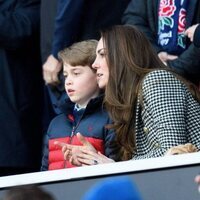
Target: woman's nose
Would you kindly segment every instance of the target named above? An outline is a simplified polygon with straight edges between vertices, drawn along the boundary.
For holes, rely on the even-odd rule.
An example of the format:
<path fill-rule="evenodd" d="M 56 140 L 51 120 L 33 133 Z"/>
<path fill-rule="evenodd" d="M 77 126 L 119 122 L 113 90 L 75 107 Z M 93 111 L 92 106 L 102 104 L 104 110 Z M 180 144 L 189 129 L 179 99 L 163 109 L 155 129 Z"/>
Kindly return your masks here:
<path fill-rule="evenodd" d="M 98 67 L 97 61 L 96 58 L 92 65 L 92 68 L 97 69 Z"/>

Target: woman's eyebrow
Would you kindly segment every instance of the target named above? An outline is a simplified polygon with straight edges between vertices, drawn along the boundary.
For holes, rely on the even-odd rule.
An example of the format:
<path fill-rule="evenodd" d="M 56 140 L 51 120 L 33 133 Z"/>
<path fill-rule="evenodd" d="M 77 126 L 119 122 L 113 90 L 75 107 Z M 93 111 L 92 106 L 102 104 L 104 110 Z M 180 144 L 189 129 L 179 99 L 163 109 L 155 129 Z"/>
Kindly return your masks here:
<path fill-rule="evenodd" d="M 106 48 L 102 48 L 98 50 L 97 53 L 99 53 Z"/>

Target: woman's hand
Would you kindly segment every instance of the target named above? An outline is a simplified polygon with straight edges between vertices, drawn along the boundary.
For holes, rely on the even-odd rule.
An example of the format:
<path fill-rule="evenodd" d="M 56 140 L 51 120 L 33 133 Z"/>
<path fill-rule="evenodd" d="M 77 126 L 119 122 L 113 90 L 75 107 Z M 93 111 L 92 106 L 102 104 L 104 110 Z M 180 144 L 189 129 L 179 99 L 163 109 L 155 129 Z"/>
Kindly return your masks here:
<path fill-rule="evenodd" d="M 96 150 L 91 143 L 86 140 L 84 136 L 83 136 L 79 133 L 77 133 L 77 137 L 79 140 L 83 145 L 83 146 L 74 145 L 63 143 L 64 142 L 55 141 L 54 144 L 59 146 L 63 149 L 62 150 L 64 157 L 65 160 L 69 160 L 72 164 L 78 166 L 89 165 L 93 165 L 105 163 L 110 163 L 115 161 L 111 159 L 110 159 L 99 152 L 96 151 Z"/>
<path fill-rule="evenodd" d="M 85 149 L 90 151 L 93 152 L 97 152 L 96 150 L 91 143 L 86 140 L 84 136 L 79 133 L 77 133 L 77 137 L 79 140 L 83 145 L 84 146 L 73 145 L 62 142 L 56 141 L 55 140 L 54 144 L 60 146 L 62 149 L 63 155 L 65 160 L 69 160 L 73 165 L 80 166 L 83 164 L 81 163 L 80 163 L 76 157 L 81 151 L 81 150 Z M 72 155 L 73 157 L 71 160 Z"/>
<path fill-rule="evenodd" d="M 192 144 L 191 143 L 187 143 L 187 144 L 175 146 L 170 148 L 166 153 L 165 155 L 173 155 L 180 154 L 189 153 L 196 152 L 198 151 L 196 147 Z"/>
<path fill-rule="evenodd" d="M 70 159 L 70 161 L 72 164 L 77 162 L 81 163 L 83 165 L 93 165 L 107 163 L 111 163 L 115 161 L 107 157 L 99 152 L 95 152 L 88 149 L 80 149 L 80 151 L 75 155 L 75 159 L 73 153 Z"/>

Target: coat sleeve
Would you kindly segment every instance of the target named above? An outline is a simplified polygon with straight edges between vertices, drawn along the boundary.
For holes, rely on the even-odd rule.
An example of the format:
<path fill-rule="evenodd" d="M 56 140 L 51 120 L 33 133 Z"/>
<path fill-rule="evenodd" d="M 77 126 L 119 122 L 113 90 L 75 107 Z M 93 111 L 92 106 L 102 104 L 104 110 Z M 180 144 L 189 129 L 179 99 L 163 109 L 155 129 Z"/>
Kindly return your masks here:
<path fill-rule="evenodd" d="M 195 46 L 199 48 L 200 48 L 200 24 L 199 24 L 195 31 L 194 36 L 194 41 L 193 41 Z"/>
<path fill-rule="evenodd" d="M 16 3 L 13 1 L 5 1 L 1 2 L 0 7 L 0 47 L 6 49 L 15 49 L 27 42 L 27 39 L 31 37 L 33 33 L 37 31 L 39 29 L 40 13 L 40 0 L 21 0 Z"/>
<path fill-rule="evenodd" d="M 186 119 L 185 114 L 187 106 L 186 96 L 185 94 L 186 88 L 174 75 L 169 72 L 163 71 L 155 71 L 148 74 L 144 81 L 142 89 L 143 89 L 143 96 L 144 108 L 142 112 L 143 117 L 142 120 L 144 127 L 148 127 L 150 131 L 146 134 L 142 131 L 138 133 L 139 135 L 137 138 L 137 145 L 143 145 L 145 140 L 146 141 L 144 149 L 146 149 L 146 153 L 142 155 L 136 154 L 132 159 L 141 159 L 154 157 L 163 156 L 166 151 L 170 148 L 177 145 L 186 143 L 187 141 Z"/>
<path fill-rule="evenodd" d="M 43 171 L 47 171 L 48 169 L 48 161 L 49 153 L 49 149 L 48 145 L 49 139 L 48 133 L 47 133 L 44 140 L 43 151 L 42 163 L 41 166 L 40 170 Z"/>
<path fill-rule="evenodd" d="M 52 120 L 49 126 L 46 134 L 44 140 L 43 149 L 43 153 L 41 166 L 40 170 L 43 171 L 47 171 L 49 166 L 49 144 L 50 134 L 52 129 L 52 125 L 53 121 Z"/>
<path fill-rule="evenodd" d="M 170 68 L 174 69 L 180 74 L 191 80 L 191 81 L 195 79 L 198 80 L 200 76 L 200 48 L 195 47 L 194 44 L 191 44 L 177 59 L 169 61 L 167 63 Z"/>
<path fill-rule="evenodd" d="M 69 46 L 75 42 L 76 36 L 78 33 L 79 21 L 80 21 L 84 0 L 59 0 L 57 14 L 55 24 L 55 29 L 54 33 L 53 40 L 52 54 L 57 58 L 57 53 L 65 47 Z"/>
<path fill-rule="evenodd" d="M 114 130 L 110 129 L 104 128 L 104 141 L 105 155 L 110 158 L 115 160 L 116 154 L 116 150 L 114 149 L 113 142 L 115 138 L 115 134 Z M 111 124 L 112 124 L 112 121 L 108 115 L 107 116 L 107 121 L 106 125 Z"/>
<path fill-rule="evenodd" d="M 135 26 L 144 33 L 154 47 L 157 52 L 161 51 L 161 49 L 157 44 L 157 38 L 156 21 L 156 17 L 154 17 L 154 12 L 155 12 L 153 7 L 155 6 L 153 2 L 152 1 L 148 2 L 147 0 L 138 0 L 140 1 L 131 0 L 131 1 L 126 9 L 122 18 L 122 23 L 125 24 L 133 25 Z"/>
<path fill-rule="evenodd" d="M 110 158 L 115 160 L 116 154 L 115 156 L 116 152 L 113 147 L 112 144 L 113 140 L 114 142 L 115 134 L 113 130 L 106 130 L 105 139 L 105 155 Z"/>

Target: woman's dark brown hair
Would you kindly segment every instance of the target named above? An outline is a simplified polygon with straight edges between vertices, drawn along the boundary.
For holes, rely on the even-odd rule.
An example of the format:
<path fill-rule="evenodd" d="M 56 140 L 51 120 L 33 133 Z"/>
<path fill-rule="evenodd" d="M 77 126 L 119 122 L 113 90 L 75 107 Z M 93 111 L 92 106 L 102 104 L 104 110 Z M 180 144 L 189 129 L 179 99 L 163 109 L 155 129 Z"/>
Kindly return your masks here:
<path fill-rule="evenodd" d="M 135 132 L 136 106 L 138 99 L 138 95 L 141 89 L 141 83 L 147 73 L 157 69 L 163 69 L 167 67 L 163 64 L 160 60 L 143 33 L 142 33 L 132 26 L 114 26 L 100 33 L 101 34 L 106 51 L 107 61 L 109 68 L 109 78 L 108 83 L 105 90 L 105 104 L 108 111 L 113 121 L 113 124 L 107 127 L 112 128 L 116 131 L 116 146 L 118 147 L 117 156 L 116 160 L 126 160 L 131 159 L 136 151 Z"/>

